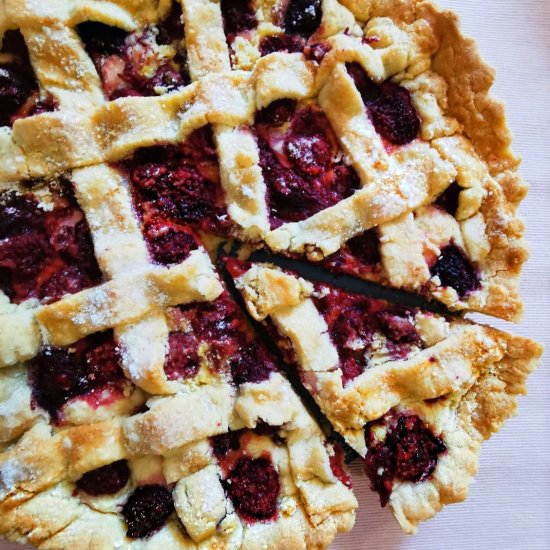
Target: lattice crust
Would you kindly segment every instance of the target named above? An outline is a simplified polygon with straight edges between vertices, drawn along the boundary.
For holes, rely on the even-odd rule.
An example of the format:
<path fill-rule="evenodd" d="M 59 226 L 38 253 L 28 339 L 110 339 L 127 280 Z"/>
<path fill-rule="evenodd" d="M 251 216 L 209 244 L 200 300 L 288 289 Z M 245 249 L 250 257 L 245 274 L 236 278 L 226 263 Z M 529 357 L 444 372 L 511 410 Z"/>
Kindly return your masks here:
<path fill-rule="evenodd" d="M 264 37 L 281 36 L 284 10 L 273 2 L 253 2 L 250 14 L 257 23 L 224 34 L 232 15 L 222 2 L 182 2 L 188 70 L 194 84 L 156 97 L 127 97 L 108 102 L 101 97 L 100 82 L 73 28 L 86 18 L 131 30 L 142 28 L 144 23 L 161 20 L 170 7 L 162 3 L 157 12 L 145 1 L 146 9 L 124 9 L 109 3 L 90 2 L 71 8 L 57 4 L 34 16 L 45 24 L 39 41 L 27 11 L 6 3 L 4 28 L 20 27 L 27 38 L 31 59 L 42 88 L 55 96 L 60 108 L 54 112 L 19 119 L 2 135 L 3 180 L 45 176 L 61 170 L 125 158 L 140 147 L 181 142 L 204 124 L 213 124 L 223 190 L 233 235 L 255 243 L 262 242 L 276 252 L 306 255 L 315 262 L 328 257 L 331 266 L 388 285 L 430 295 L 456 310 L 469 309 L 518 320 L 522 307 L 518 292 L 519 271 L 527 256 L 522 225 L 514 211 L 526 192 L 516 172 L 518 162 L 509 151 L 510 140 L 501 105 L 487 96 L 494 74 L 479 59 L 473 43 L 458 34 L 456 18 L 451 12 L 439 12 L 428 2 L 378 2 L 341 5 L 333 0 L 322 1 L 318 30 L 300 42 L 304 53 L 275 52 L 258 58 L 258 46 Z M 268 197 L 270 192 L 257 141 L 258 125 L 249 130 L 257 111 L 287 97 L 298 101 L 299 110 L 312 102 L 323 110 L 345 155 L 342 162 L 359 176 L 358 190 L 300 221 L 286 221 L 274 228 Z M 393 146 L 382 140 L 348 70 L 349 63 L 362 68 L 376 84 L 390 79 L 408 89 L 420 121 L 419 136 L 407 145 Z M 366 263 L 355 257 L 333 262 L 332 254 L 349 254 L 349 241 L 372 230 L 378 239 L 379 256 Z M 467 272 L 471 285 L 465 287 L 442 275 L 436 261 L 452 249 L 454 263 Z M 441 205 L 428 207 L 447 190 L 455 193 L 456 209 L 447 213 Z M 58 36 L 50 29 L 62 29 L 67 36 Z M 66 71 L 54 78 L 50 71 Z M 401 240 L 407 234 L 407 247 Z"/>
<path fill-rule="evenodd" d="M 12 222 L 0 248 L 0 322 L 0 504 L 2 536 L 47 548 L 132 547 L 325 548 L 336 534 L 352 527 L 355 502 L 339 450 L 326 440 L 224 290 L 204 246 L 219 238 L 234 238 L 284 254 L 303 255 L 330 268 L 436 298 L 455 309 L 470 309 L 516 320 L 522 311 L 516 285 L 526 253 L 516 209 L 524 194 L 501 105 L 487 96 L 494 75 L 480 60 L 472 42 L 460 36 L 455 16 L 416 0 L 313 0 L 305 20 L 292 12 L 293 1 L 263 0 L 242 1 L 242 18 L 235 18 L 231 2 L 187 0 L 37 1 L 6 0 L 0 3 L 0 69 L 24 84 L 12 94 L 9 114 L 0 109 L 0 206 Z M 532 343 L 487 328 L 417 313 L 410 321 L 421 336 L 413 358 L 385 363 L 383 346 L 378 349 L 380 364 L 342 388 L 337 354 L 314 309 L 310 284 L 277 274 L 270 289 L 247 273 L 242 282 L 254 314 L 288 327 L 308 381 L 323 387 L 325 413 L 359 451 L 366 453 L 363 425 L 401 407 L 418 412 L 442 437 L 448 449 L 430 480 L 418 484 L 396 483 L 389 501 L 403 527 L 409 530 L 446 503 L 462 499 L 475 467 L 478 445 L 510 415 L 539 349 Z M 240 452 L 253 461 L 267 458 L 281 485 L 273 515 L 251 522 L 230 489 L 236 449 L 221 457 L 212 442 L 229 431 L 241 430 Z M 418 117 L 418 135 L 408 143 L 395 144 L 382 137 L 358 74 L 376 88 L 393 90 Z M 152 485 L 171 495 L 166 524 L 148 539 L 128 538 L 120 509 L 140 487 Z M 279 153 L 287 175 L 318 185 L 319 175 L 307 154 L 324 158 L 337 185 L 313 209 L 290 198 L 275 205 L 270 159 Z M 107 466 L 130 476 L 113 496 L 93 496 L 82 489 L 87 474 Z M 195 182 L 201 192 L 163 197 L 164 169 L 184 183 Z M 353 259 L 351 241 L 375 236 L 374 254 Z M 458 288 L 438 262 L 450 254 L 452 266 L 472 284 Z M 450 490 L 446 471 L 459 472 L 465 489 Z M 403 372 L 429 374 L 422 385 L 412 387 Z M 371 384 L 379 375 L 387 386 L 384 396 Z M 429 409 L 422 400 L 454 395 Z M 461 437 L 473 455 L 460 462 Z M 295 312 L 303 310 L 311 324 L 296 323 Z M 22 262 L 10 248 L 14 243 L 27 254 Z M 343 405 L 338 414 L 328 406 L 331 399 Z M 212 342 L 218 328 L 229 338 Z M 25 277 L 11 278 L 14 263 Z"/>
<path fill-rule="evenodd" d="M 169 513 L 167 524 L 147 540 L 147 546 L 169 545 L 184 548 L 206 547 L 251 548 L 260 541 L 267 547 L 327 547 L 337 531 L 349 529 L 353 522 L 353 511 L 357 504 L 339 454 L 324 439 L 322 433 L 282 377 L 275 373 L 269 383 L 280 387 L 286 393 L 285 410 L 287 417 L 284 427 L 232 432 L 241 438 L 240 450 L 227 449 L 225 453 L 215 452 L 224 440 L 198 439 L 186 445 L 179 444 L 154 455 L 135 449 L 135 426 L 140 416 L 54 431 L 47 423 L 38 422 L 12 447 L 0 456 L 0 486 L 2 497 L 2 534 L 13 540 L 27 540 L 41 548 L 88 548 L 90 544 L 108 547 L 143 547 L 144 541 L 126 539 L 126 528 L 119 511 L 137 487 L 168 486 L 174 498 L 175 512 Z M 242 456 L 270 461 L 280 487 L 276 501 L 276 508 L 267 522 L 244 520 L 239 502 L 236 509 L 222 486 Z M 131 476 L 115 494 L 95 496 L 86 492 L 81 481 L 86 474 L 118 461 L 127 461 Z M 163 422 L 167 432 L 173 427 L 173 414 L 165 410 Z M 235 416 L 231 422 L 233 430 L 241 428 L 242 422 Z M 151 412 L 160 417 L 160 407 L 153 404 Z"/>
<path fill-rule="evenodd" d="M 290 363 L 296 368 L 303 383 L 334 427 L 360 455 L 368 459 L 374 448 L 369 445 L 369 433 L 373 430 L 375 441 L 384 441 L 392 420 L 399 415 L 418 415 L 440 437 L 447 450 L 440 458 L 433 473 L 421 483 L 393 479 L 388 502 L 404 530 L 414 532 L 419 521 L 432 517 L 443 505 L 464 500 L 477 467 L 480 445 L 515 412 L 517 395 L 525 392 L 524 380 L 535 367 L 542 351 L 533 341 L 455 318 L 451 319 L 417 309 L 398 308 L 386 302 L 357 296 L 320 284 L 315 285 L 303 279 L 266 264 L 250 264 L 230 260 L 229 267 L 252 315 L 264 323 Z"/>

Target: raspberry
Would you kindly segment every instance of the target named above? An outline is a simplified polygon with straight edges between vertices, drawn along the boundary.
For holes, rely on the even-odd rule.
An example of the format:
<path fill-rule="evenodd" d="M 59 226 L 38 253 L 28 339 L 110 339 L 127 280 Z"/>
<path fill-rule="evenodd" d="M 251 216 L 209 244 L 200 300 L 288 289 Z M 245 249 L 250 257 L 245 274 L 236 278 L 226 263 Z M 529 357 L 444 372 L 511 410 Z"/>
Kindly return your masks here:
<path fill-rule="evenodd" d="M 265 350 L 256 343 L 252 343 L 241 349 L 231 361 L 230 365 L 233 381 L 238 385 L 246 383 L 258 383 L 268 379 L 271 373 L 276 370 L 274 363 Z"/>
<path fill-rule="evenodd" d="M 380 252 L 380 241 L 376 229 L 371 229 L 362 234 L 355 237 L 346 242 L 346 246 L 354 257 L 361 261 L 364 265 L 371 265 L 379 263 L 381 259 Z"/>
<path fill-rule="evenodd" d="M 432 276 L 438 276 L 441 281 L 441 285 L 445 287 L 450 287 L 456 290 L 461 299 L 477 288 L 479 284 L 479 280 L 472 265 L 461 251 L 453 244 L 451 244 L 442 250 L 441 254 L 434 266 L 431 269 Z"/>
<path fill-rule="evenodd" d="M 174 509 L 173 499 L 169 490 L 159 485 L 144 485 L 137 488 L 129 497 L 123 508 L 122 513 L 126 521 L 128 528 L 126 533 L 129 538 L 143 538 L 152 534 L 161 528 L 172 513 Z"/>
<path fill-rule="evenodd" d="M 200 367 L 198 353 L 198 343 L 193 334 L 181 332 L 171 332 L 168 340 L 169 349 L 164 366 L 164 370 L 169 380 L 182 380 L 195 377 L 198 372 Z"/>
<path fill-rule="evenodd" d="M 272 519 L 275 515 L 277 510 L 277 501 L 280 490 L 279 476 L 270 458 L 263 456 L 259 458 L 253 458 L 244 456 L 237 463 L 225 481 L 225 488 L 234 505 L 237 512 L 245 521 L 252 522 Z"/>
<path fill-rule="evenodd" d="M 198 248 L 198 241 L 194 234 L 188 229 L 182 226 L 173 225 L 165 226 L 157 224 L 145 230 L 145 234 L 153 260 L 164 265 L 177 264 L 183 262 L 189 255 L 191 251 Z"/>
<path fill-rule="evenodd" d="M 224 29 L 228 42 L 231 43 L 237 35 L 249 30 L 255 29 L 258 23 L 251 0 L 221 0 L 221 8 L 224 24 Z"/>
<path fill-rule="evenodd" d="M 307 39 L 317 30 L 321 22 L 322 14 L 321 0 L 290 0 L 284 17 L 283 26 L 284 30 L 290 34 L 297 34 L 302 36 Z"/>
<path fill-rule="evenodd" d="M 92 496 L 96 496 L 116 493 L 124 487 L 128 481 L 130 476 L 130 472 L 126 460 L 120 460 L 115 462 L 88 472 L 76 481 L 76 487 L 80 490 L 85 492 Z"/>
<path fill-rule="evenodd" d="M 386 414 L 387 434 L 385 440 L 381 442 L 376 440 L 372 427 L 377 423 L 370 423 L 365 426 L 366 441 L 368 449 L 365 460 L 365 468 L 371 484 L 371 488 L 379 493 L 382 506 L 386 505 L 392 490 L 394 480 L 421 482 L 429 479 L 435 469 L 439 456 L 446 451 L 446 446 L 440 438 L 436 437 L 418 416 L 414 415 L 391 413 Z"/>
<path fill-rule="evenodd" d="M 298 53 L 304 51 L 305 41 L 302 37 L 294 35 L 290 35 L 283 33 L 273 35 L 268 35 L 262 38 L 259 48 L 262 57 L 275 52 Z M 278 100 L 282 102 L 286 100 Z"/>
<path fill-rule="evenodd" d="M 347 65 L 348 72 L 354 81 L 370 116 L 377 132 L 385 139 L 393 145 L 403 145 L 411 142 L 417 137 L 420 129 L 420 120 L 413 104 L 410 92 L 405 88 L 389 81 L 378 84 L 369 77 L 360 64 L 353 63 Z"/>
<path fill-rule="evenodd" d="M 444 210 L 454 217 L 458 209 L 460 193 L 463 189 L 455 180 L 438 198 L 435 204 Z"/>

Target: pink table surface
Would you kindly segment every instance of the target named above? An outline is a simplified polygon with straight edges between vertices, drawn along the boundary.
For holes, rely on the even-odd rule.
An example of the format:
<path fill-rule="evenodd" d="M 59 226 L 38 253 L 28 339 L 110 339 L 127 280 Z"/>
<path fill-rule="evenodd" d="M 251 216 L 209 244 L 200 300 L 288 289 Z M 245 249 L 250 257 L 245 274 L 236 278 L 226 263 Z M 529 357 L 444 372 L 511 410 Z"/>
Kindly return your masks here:
<path fill-rule="evenodd" d="M 351 533 L 337 537 L 332 550 L 422 550 L 435 547 L 452 550 L 549 550 L 550 545 L 550 370 L 547 357 L 529 382 L 529 396 L 520 400 L 519 415 L 483 447 L 480 471 L 465 503 L 448 507 L 434 519 L 420 527 L 418 535 L 411 537 L 402 533 L 388 511 L 380 509 L 377 499 L 369 490 L 360 465 L 353 465 L 354 484 L 360 505 L 355 527 Z M 440 4 L 455 9 L 461 16 L 465 33 L 477 38 L 483 57 L 498 69 L 494 94 L 506 101 L 509 122 L 515 136 L 515 151 L 524 157 L 522 172 L 531 185 L 531 192 L 522 207 L 532 248 L 532 256 L 524 271 L 523 294 L 526 304 L 525 319 L 519 327 L 492 320 L 477 318 L 501 328 L 537 339 L 550 349 L 550 302 L 550 207 L 550 149 L 547 144 L 550 131 L 550 0 L 440 0 Z M 0 541 L 0 550 L 16 550 L 20 546 Z"/>

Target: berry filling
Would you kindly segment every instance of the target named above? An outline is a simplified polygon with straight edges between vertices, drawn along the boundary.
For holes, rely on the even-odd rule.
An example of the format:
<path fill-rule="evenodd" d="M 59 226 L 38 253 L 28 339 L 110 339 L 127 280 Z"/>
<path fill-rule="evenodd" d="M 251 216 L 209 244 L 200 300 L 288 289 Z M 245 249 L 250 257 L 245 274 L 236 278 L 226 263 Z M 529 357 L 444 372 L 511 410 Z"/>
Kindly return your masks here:
<path fill-rule="evenodd" d="M 351 475 L 345 467 L 344 459 L 345 457 L 344 453 L 341 447 L 337 445 L 333 445 L 334 454 L 330 455 L 329 458 L 331 469 L 336 478 L 340 480 L 344 485 L 351 489 L 352 487 L 352 480 Z"/>
<path fill-rule="evenodd" d="M 85 396 L 91 406 L 100 406 L 106 404 L 118 396 L 123 395 L 129 384 L 121 370 L 119 352 L 113 339 L 112 330 L 99 334 L 95 334 L 80 340 L 67 349 L 46 347 L 31 361 L 30 380 L 32 389 L 33 403 L 47 411 L 55 423 L 60 422 L 60 408 L 74 397 Z"/>
<path fill-rule="evenodd" d="M 323 265 L 329 269 L 335 270 L 360 276 L 373 271 L 379 264 L 381 260 L 380 251 L 380 242 L 377 229 L 370 229 L 364 233 L 353 238 L 348 241 L 342 246 L 340 250 L 329 256 L 323 261 Z"/>
<path fill-rule="evenodd" d="M 352 294 L 329 285 L 317 284 L 314 301 L 318 309 L 324 317 L 332 340 L 338 351 L 342 373 L 342 382 L 344 386 L 363 372 L 370 366 L 372 354 L 378 350 L 379 343 L 378 334 L 386 337 L 385 345 L 392 359 L 405 359 L 413 346 L 421 346 L 420 338 L 413 324 L 409 319 L 410 312 L 403 308 L 391 305 L 384 301 L 370 298 L 362 295 Z"/>
<path fill-rule="evenodd" d="M 184 143 L 174 146 L 160 146 L 145 148 L 137 151 L 133 157 L 121 165 L 128 171 L 130 180 L 133 185 L 134 201 L 142 217 L 146 235 L 150 227 L 162 221 L 177 224 L 189 225 L 197 229 L 224 235 L 229 233 L 231 226 L 225 206 L 225 199 L 220 183 L 219 167 L 211 129 L 208 125 L 192 133 Z M 157 233 L 155 229 L 149 239 Z"/>
<path fill-rule="evenodd" d="M 265 56 L 275 52 L 294 53 L 301 53 L 304 49 L 306 43 L 304 38 L 296 35 L 290 35 L 283 33 L 264 36 L 260 42 L 259 48 L 261 56 Z"/>
<path fill-rule="evenodd" d="M 36 298 L 45 303 L 56 301 L 68 293 L 75 293 L 99 283 L 102 278 L 95 257 L 87 222 L 72 193 L 69 184 L 63 183 L 58 189 L 52 187 L 53 207 L 47 210 L 43 209 L 36 198 L 30 194 L 21 195 L 12 190 L 0 194 L 0 289 L 15 303 L 20 303 L 29 298 Z"/>
<path fill-rule="evenodd" d="M 418 137 L 420 126 L 420 120 L 412 101 L 411 93 L 405 88 L 389 81 L 378 84 L 372 80 L 358 63 L 347 64 L 348 72 L 354 81 L 357 88 L 360 93 L 369 115 L 376 130 L 381 137 L 392 145 L 403 145 L 409 143 Z"/>
<path fill-rule="evenodd" d="M 181 263 L 188 257 L 192 250 L 197 249 L 200 245 L 197 236 L 187 227 L 176 224 L 161 222 L 150 224 L 142 229 L 152 258 L 156 262 L 163 265 L 168 265 Z"/>
<path fill-rule="evenodd" d="M 120 460 L 115 462 L 88 472 L 75 482 L 77 489 L 93 496 L 105 495 L 110 494 L 114 494 L 121 490 L 127 483 L 130 477 L 130 471 L 128 466 L 126 460 Z"/>
<path fill-rule="evenodd" d="M 379 493 L 382 507 L 386 505 L 392 492 L 393 484 L 395 480 L 418 483 L 429 479 L 435 470 L 439 456 L 447 450 L 445 445 L 441 438 L 434 435 L 431 430 L 418 416 L 393 413 L 389 412 L 382 420 L 382 424 L 386 426 L 387 434 L 382 442 L 376 436 L 376 428 L 380 425 L 380 421 L 370 423 L 365 426 L 366 441 L 368 450 L 365 460 L 365 469 L 371 485 L 371 489 Z"/>
<path fill-rule="evenodd" d="M 129 34 L 118 28 L 91 21 L 78 25 L 78 32 L 101 78 L 105 95 L 110 100 L 128 96 L 151 96 L 173 91 L 184 86 L 190 82 L 187 70 L 187 58 L 182 43 L 184 34 L 179 3 L 174 1 L 172 10 L 164 22 L 156 26 L 148 26 L 144 29 Z"/>
<path fill-rule="evenodd" d="M 173 332 L 169 334 L 168 349 L 168 353 L 165 360 L 164 369 L 166 375 L 169 380 L 183 380 L 195 377 L 200 369 L 200 365 L 198 353 L 198 343 L 194 335 L 190 333 L 178 332 Z"/>
<path fill-rule="evenodd" d="M 224 29 L 229 45 L 233 42 L 236 36 L 256 28 L 258 23 L 253 5 L 252 0 L 221 0 L 221 9 L 224 25 Z"/>
<path fill-rule="evenodd" d="M 321 0 L 289 0 L 284 17 L 282 26 L 286 33 L 302 36 L 306 40 L 316 32 L 320 25 L 322 17 L 322 4 Z"/>
<path fill-rule="evenodd" d="M 455 181 L 438 197 L 435 203 L 436 205 L 444 210 L 452 216 L 455 216 L 458 209 L 459 203 L 460 192 L 464 189 Z"/>
<path fill-rule="evenodd" d="M 440 277 L 441 286 L 455 289 L 460 298 L 464 298 L 470 293 L 479 287 L 479 279 L 474 268 L 462 251 L 457 248 L 453 243 L 443 249 L 437 261 L 431 268 L 431 275 Z"/>
<path fill-rule="evenodd" d="M 210 441 L 214 455 L 216 456 L 217 460 L 221 461 L 229 454 L 233 451 L 238 451 L 241 447 L 240 438 L 243 432 L 242 429 L 238 431 L 234 431 L 212 437 Z"/>
<path fill-rule="evenodd" d="M 29 53 L 20 31 L 10 30 L 5 32 L 2 43 L 1 55 L 10 60 L 0 63 L 0 126 L 12 126 L 17 119 L 52 111 L 57 108 L 57 101 L 49 94 L 41 96 L 35 74 L 30 62 Z"/>
<path fill-rule="evenodd" d="M 275 363 L 265 347 L 257 341 L 242 312 L 226 290 L 215 302 L 204 302 L 178 307 L 176 315 L 178 323 L 192 328 L 197 344 L 186 339 L 185 345 L 189 347 L 182 353 L 192 357 L 191 348 L 202 343 L 207 343 L 207 356 L 209 360 L 209 364 L 213 370 L 224 373 L 232 379 L 236 384 L 257 383 L 267 379 L 276 369 Z"/>
<path fill-rule="evenodd" d="M 316 106 L 310 105 L 297 111 L 295 102 L 291 100 L 278 100 L 256 114 L 255 126 L 260 152 L 260 163 L 267 187 L 272 229 L 283 223 L 301 221 L 329 207 L 350 196 L 359 186 L 359 179 L 351 166 L 345 163 L 335 135 L 324 113 Z"/>
<path fill-rule="evenodd" d="M 151 484 L 138 487 L 130 496 L 124 506 L 122 512 L 128 527 L 126 535 L 131 538 L 144 538 L 159 530 L 165 523 L 174 510 L 174 506 L 171 492 L 163 486 Z"/>
<path fill-rule="evenodd" d="M 276 520 L 277 502 L 280 490 L 279 476 L 268 454 L 258 458 L 253 458 L 246 456 L 241 457 L 233 468 L 224 482 L 225 489 L 237 512 L 242 519 L 249 522 Z"/>

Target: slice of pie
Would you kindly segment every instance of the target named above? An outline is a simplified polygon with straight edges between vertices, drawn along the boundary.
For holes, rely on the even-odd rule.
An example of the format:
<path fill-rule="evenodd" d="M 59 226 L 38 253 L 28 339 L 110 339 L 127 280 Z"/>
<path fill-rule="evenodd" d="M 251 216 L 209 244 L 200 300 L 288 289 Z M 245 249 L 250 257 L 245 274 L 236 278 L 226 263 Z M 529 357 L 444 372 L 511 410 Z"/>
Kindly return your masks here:
<path fill-rule="evenodd" d="M 463 501 L 477 469 L 480 446 L 516 411 L 516 396 L 525 392 L 525 381 L 541 356 L 541 348 L 535 342 L 467 321 L 360 295 L 323 283 L 313 283 L 268 264 L 255 264 L 228 258 L 227 266 L 244 298 L 250 315 L 263 323 L 287 362 L 335 428 L 363 459 L 372 489 L 379 493 L 382 505 L 389 504 L 404 531 L 414 532 L 419 522 L 433 516 L 446 504 Z"/>
<path fill-rule="evenodd" d="M 44 548 L 326 548 L 337 532 L 351 529 L 357 504 L 339 446 L 327 439 L 217 274 L 210 255 L 223 240 L 308 260 L 322 267 L 441 301 L 453 310 L 477 311 L 516 321 L 520 316 L 519 275 L 527 255 L 517 208 L 527 189 L 518 174 L 502 106 L 488 95 L 494 73 L 480 60 L 473 42 L 460 36 L 456 16 L 422 0 L 134 0 L 51 2 L 8 0 L 0 2 L 0 468 L 1 535 Z M 462 499 L 475 465 L 478 446 L 509 415 L 540 350 L 536 344 L 452 317 L 438 316 L 314 286 L 271 268 L 255 266 L 235 272 L 255 316 L 272 319 L 283 305 L 291 323 L 285 349 L 298 364 L 303 379 L 335 427 L 366 460 L 371 481 L 408 531 L 446 502 Z M 342 307 L 356 312 L 342 319 Z M 472 451 L 458 458 L 458 448 Z M 418 451 L 418 463 L 407 458 Z"/>

